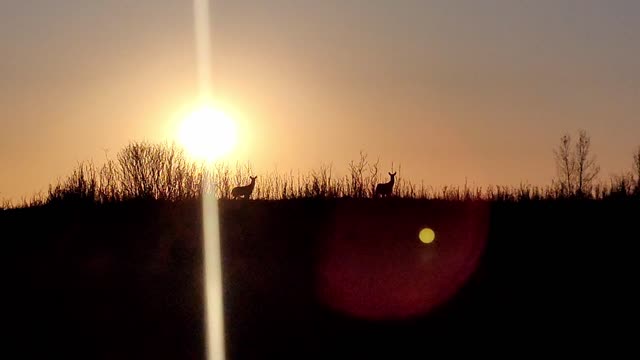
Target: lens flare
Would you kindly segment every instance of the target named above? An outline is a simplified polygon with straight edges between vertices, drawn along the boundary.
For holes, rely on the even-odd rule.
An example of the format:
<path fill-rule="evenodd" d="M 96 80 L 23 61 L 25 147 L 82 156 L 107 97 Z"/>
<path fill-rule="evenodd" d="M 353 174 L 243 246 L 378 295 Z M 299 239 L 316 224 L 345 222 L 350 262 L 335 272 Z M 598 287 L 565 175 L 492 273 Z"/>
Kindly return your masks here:
<path fill-rule="evenodd" d="M 419 238 L 422 243 L 428 244 L 432 243 L 435 239 L 435 233 L 432 229 L 428 228 L 423 228 L 419 233 Z"/>
<path fill-rule="evenodd" d="M 202 191 L 202 207 L 204 270 L 206 337 L 206 355 L 208 360 L 223 360 L 225 356 L 224 333 L 223 292 L 219 225 L 217 200 L 213 191 L 215 187 L 206 176 Z M 194 25 L 197 62 L 197 69 L 201 101 L 207 103 L 211 101 L 212 96 L 211 73 L 211 48 L 209 0 L 194 0 Z"/>
<path fill-rule="evenodd" d="M 477 268 L 487 242 L 489 209 L 486 203 L 461 203 L 454 206 L 435 204 L 427 202 L 404 207 L 395 207 L 389 212 L 390 205 L 375 201 L 373 204 L 345 203 L 334 206 L 329 217 L 330 228 L 318 238 L 315 265 L 315 288 L 319 301 L 331 309 L 353 317 L 370 320 L 399 320 L 423 316 L 455 296 Z M 438 239 L 436 243 L 433 229 L 437 229 Z"/>
<path fill-rule="evenodd" d="M 204 246 L 203 248 L 204 256 L 204 268 L 205 294 L 207 334 L 207 358 L 211 360 L 220 360 L 224 359 L 224 334 L 223 291 L 222 278 L 220 237 L 218 211 L 218 204 L 214 192 L 209 191 L 212 187 L 210 183 L 205 186 L 202 199 L 202 214 Z"/>

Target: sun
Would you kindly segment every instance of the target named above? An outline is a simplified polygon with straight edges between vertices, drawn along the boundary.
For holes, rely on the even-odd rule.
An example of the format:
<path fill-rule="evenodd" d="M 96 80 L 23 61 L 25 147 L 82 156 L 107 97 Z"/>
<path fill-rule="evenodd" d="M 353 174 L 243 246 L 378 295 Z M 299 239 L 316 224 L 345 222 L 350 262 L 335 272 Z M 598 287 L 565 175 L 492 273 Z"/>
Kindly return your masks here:
<path fill-rule="evenodd" d="M 181 121 L 178 131 L 178 140 L 190 156 L 196 160 L 209 162 L 213 162 L 220 159 L 231 152 L 234 148 L 237 142 L 237 127 L 235 121 L 221 111 L 210 106 L 202 106 L 187 114 Z"/>

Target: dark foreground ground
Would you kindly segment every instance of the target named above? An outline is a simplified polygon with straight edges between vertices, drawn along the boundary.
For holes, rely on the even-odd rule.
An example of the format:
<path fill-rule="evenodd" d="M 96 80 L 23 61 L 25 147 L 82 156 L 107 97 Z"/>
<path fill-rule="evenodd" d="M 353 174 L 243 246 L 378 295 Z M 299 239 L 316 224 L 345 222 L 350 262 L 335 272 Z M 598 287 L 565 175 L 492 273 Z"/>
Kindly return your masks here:
<path fill-rule="evenodd" d="M 230 359 L 293 358 L 424 358 L 439 353 L 505 354 L 516 357 L 536 351 L 550 356 L 558 351 L 589 352 L 596 347 L 611 353 L 632 348 L 637 330 L 637 244 L 640 239 L 640 203 L 631 201 L 547 201 L 512 203 L 463 203 L 390 199 L 386 201 L 358 200 L 221 202 L 221 220 L 227 355 Z M 13 358 L 30 358 L 35 356 L 96 359 L 204 359 L 203 269 L 200 204 L 192 203 L 132 202 L 102 206 L 44 207 L 0 212 L 0 233 L 6 278 L 4 328 L 8 330 L 7 344 L 20 352 Z M 430 244 L 419 243 L 417 233 L 423 226 L 435 229 L 436 241 Z"/>

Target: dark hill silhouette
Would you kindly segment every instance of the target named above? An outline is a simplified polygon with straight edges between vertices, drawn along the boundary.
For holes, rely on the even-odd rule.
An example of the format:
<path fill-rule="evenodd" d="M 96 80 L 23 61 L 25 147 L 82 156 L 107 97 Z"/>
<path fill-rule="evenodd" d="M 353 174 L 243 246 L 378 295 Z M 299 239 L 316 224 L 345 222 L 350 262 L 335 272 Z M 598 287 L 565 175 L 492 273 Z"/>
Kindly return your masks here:
<path fill-rule="evenodd" d="M 229 359 L 266 358 L 332 358 L 350 354 L 377 358 L 389 351 L 394 358 L 412 358 L 411 351 L 434 354 L 480 343 L 484 345 L 474 353 L 505 348 L 507 342 L 525 349 L 552 350 L 555 345 L 571 349 L 574 343 L 603 345 L 624 340 L 627 330 L 616 323 L 631 314 L 637 261 L 635 252 L 640 204 L 632 200 L 616 201 L 563 200 L 519 202 L 463 202 L 390 199 L 335 200 L 221 201 L 226 329 Z M 204 358 L 204 341 L 200 204 L 197 200 L 177 202 L 142 200 L 100 205 L 81 203 L 9 210 L 0 213 L 4 260 L 10 280 L 4 297 L 10 301 L 8 325 L 12 335 L 32 345 L 20 349 L 25 358 L 38 352 L 93 358 Z M 433 248 L 426 248 L 417 239 L 417 226 L 430 225 L 437 231 Z M 437 259 L 464 253 L 465 257 L 431 268 Z M 454 288 L 447 288 L 453 278 L 464 279 Z M 465 245 L 457 250 L 449 247 L 453 240 Z"/>

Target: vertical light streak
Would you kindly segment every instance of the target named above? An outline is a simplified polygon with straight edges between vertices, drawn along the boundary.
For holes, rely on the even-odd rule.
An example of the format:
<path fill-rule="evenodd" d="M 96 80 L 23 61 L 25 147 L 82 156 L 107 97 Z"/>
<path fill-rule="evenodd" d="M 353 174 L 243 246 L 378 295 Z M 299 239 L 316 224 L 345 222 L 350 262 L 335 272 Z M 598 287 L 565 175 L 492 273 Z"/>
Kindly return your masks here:
<path fill-rule="evenodd" d="M 204 178 L 202 193 L 202 209 L 204 270 L 206 337 L 206 355 L 209 360 L 221 360 L 225 359 L 223 297 L 221 249 L 217 200 L 215 196 L 215 185 L 209 173 Z M 209 0 L 194 0 L 194 24 L 196 51 L 197 71 L 200 101 L 206 104 L 212 101 L 211 54 L 211 46 Z"/>

